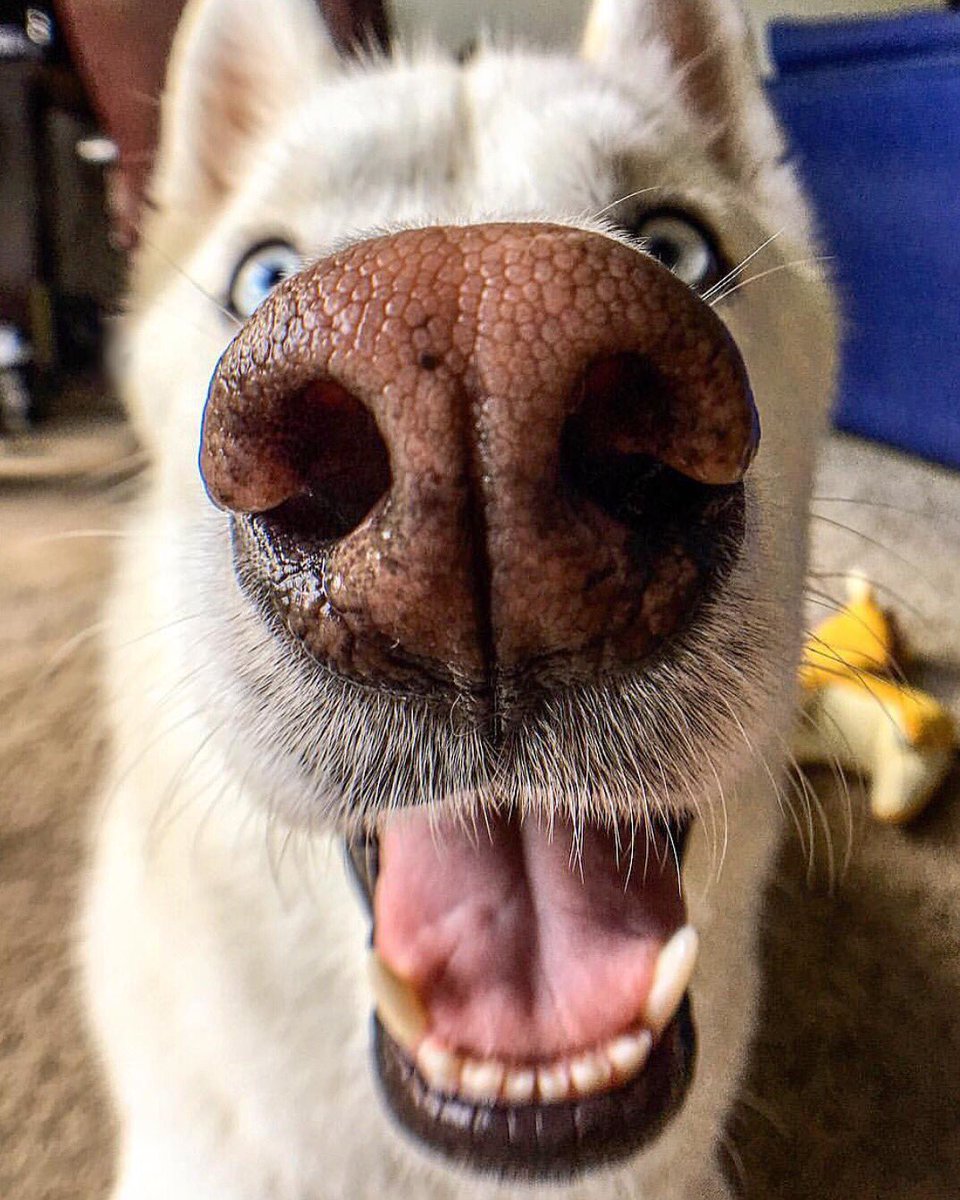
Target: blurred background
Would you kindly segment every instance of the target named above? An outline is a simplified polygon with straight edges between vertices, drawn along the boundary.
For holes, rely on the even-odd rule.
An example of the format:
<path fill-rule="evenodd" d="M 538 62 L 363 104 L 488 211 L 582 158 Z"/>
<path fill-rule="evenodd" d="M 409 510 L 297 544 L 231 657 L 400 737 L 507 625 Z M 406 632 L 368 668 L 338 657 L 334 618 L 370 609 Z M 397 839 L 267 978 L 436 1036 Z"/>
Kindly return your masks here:
<path fill-rule="evenodd" d="M 435 28 L 451 45 L 476 33 L 476 13 L 483 13 L 493 27 L 528 34 L 541 41 L 560 43 L 574 39 L 582 29 L 586 0 L 546 0 L 517 3 L 513 0 L 479 0 L 478 4 L 465 0 L 455 0 L 448 4 L 433 0 L 394 0 L 392 7 L 398 29 L 406 32 L 425 27 Z M 810 18 L 898 12 L 930 8 L 930 4 L 917 0 L 748 0 L 748 6 L 755 16 L 761 37 L 763 23 L 784 16 Z"/>

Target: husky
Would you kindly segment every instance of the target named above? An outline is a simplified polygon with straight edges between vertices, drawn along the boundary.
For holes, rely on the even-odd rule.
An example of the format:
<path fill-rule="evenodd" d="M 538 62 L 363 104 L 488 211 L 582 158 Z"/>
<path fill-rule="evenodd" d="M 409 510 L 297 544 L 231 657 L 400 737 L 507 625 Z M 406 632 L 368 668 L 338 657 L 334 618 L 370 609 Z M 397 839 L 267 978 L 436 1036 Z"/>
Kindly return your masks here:
<path fill-rule="evenodd" d="M 310 0 L 190 0 L 174 45 L 153 186 L 118 356 L 127 406 L 153 464 L 121 553 L 108 612 L 106 684 L 114 748 L 98 821 L 83 924 L 86 997 L 121 1126 L 114 1200 L 497 1200 L 523 1194 L 579 1200 L 708 1200 L 732 1195 L 715 1153 L 755 1024 L 759 908 L 780 830 L 778 792 L 795 701 L 810 475 L 833 389 L 837 324 L 809 210 L 754 72 L 746 21 L 734 0 L 595 0 L 578 52 L 546 54 L 482 44 L 462 62 L 429 48 L 344 60 Z"/>

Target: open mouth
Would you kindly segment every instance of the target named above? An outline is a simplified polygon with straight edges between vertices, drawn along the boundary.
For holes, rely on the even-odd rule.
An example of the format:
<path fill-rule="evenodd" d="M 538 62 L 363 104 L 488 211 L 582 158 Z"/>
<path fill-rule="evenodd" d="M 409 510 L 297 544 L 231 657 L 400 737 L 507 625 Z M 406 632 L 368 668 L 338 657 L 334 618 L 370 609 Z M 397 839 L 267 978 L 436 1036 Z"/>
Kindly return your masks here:
<path fill-rule="evenodd" d="M 689 820 L 652 818 L 637 830 L 587 823 L 581 828 L 558 816 L 547 829 L 531 817 L 484 812 L 475 825 L 423 808 L 405 810 L 381 822 L 376 839 L 348 846 L 351 862 L 374 916 L 371 975 L 376 1003 L 375 1059 L 384 1099 L 402 1127 L 434 1150 L 468 1167 L 518 1178 L 559 1178 L 632 1154 L 657 1135 L 681 1104 L 693 1070 L 695 1039 L 687 992 L 697 957 L 697 933 L 687 924 L 679 868 Z"/>

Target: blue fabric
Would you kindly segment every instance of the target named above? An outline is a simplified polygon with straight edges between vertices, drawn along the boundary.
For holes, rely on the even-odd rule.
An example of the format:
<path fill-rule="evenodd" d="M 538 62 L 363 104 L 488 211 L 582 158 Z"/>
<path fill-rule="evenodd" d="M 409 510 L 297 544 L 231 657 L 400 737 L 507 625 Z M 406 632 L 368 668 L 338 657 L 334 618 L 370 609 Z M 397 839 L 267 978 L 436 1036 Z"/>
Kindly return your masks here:
<path fill-rule="evenodd" d="M 936 10 L 891 18 L 819 21 L 815 22 L 780 21 L 772 25 L 770 35 L 772 56 L 781 74 L 822 66 L 853 65 L 859 62 L 875 63 L 931 54 L 940 55 L 960 53 L 960 15 Z"/>
<path fill-rule="evenodd" d="M 779 74 L 770 84 L 771 97 L 784 122 L 802 175 L 815 201 L 844 302 L 847 330 L 837 423 L 842 428 L 960 468 L 960 13 L 924 13 L 895 18 L 813 23 L 778 22 L 771 29 L 771 48 Z"/>

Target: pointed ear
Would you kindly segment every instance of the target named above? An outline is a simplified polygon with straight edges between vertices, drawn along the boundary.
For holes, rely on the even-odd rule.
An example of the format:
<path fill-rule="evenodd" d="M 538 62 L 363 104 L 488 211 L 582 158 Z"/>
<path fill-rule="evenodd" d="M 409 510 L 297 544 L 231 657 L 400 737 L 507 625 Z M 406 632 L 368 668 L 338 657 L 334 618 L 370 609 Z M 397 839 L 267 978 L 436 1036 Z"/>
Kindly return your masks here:
<path fill-rule="evenodd" d="M 697 118 L 709 132 L 713 154 L 722 167 L 738 175 L 750 174 L 780 153 L 781 141 L 758 80 L 748 20 L 738 0 L 593 0 L 583 39 L 582 52 L 587 59 L 609 67 L 629 70 L 648 46 L 667 53 L 678 74 L 678 91 Z"/>
<path fill-rule="evenodd" d="M 174 41 L 161 110 L 161 130 L 152 198 L 161 209 L 185 205 L 206 211 L 222 200 L 240 177 L 258 140 L 307 96 L 319 79 L 338 70 L 339 58 L 323 24 L 316 0 L 189 0 Z"/>

